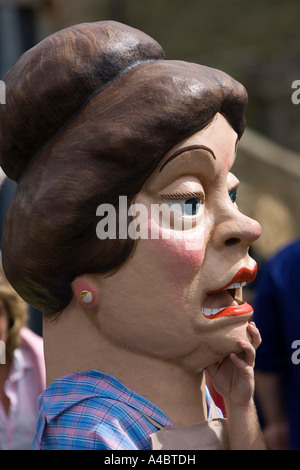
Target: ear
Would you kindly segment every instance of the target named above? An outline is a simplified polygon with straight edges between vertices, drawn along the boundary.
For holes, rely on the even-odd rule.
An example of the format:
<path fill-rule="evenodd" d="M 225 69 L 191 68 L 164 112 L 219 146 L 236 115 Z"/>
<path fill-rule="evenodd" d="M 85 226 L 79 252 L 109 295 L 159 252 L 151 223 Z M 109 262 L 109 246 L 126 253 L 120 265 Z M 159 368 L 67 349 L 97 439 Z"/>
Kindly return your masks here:
<path fill-rule="evenodd" d="M 77 300 L 81 305 L 85 307 L 90 308 L 97 306 L 99 302 L 99 287 L 91 280 L 86 276 L 76 278 L 73 282 L 73 289 L 75 296 Z"/>

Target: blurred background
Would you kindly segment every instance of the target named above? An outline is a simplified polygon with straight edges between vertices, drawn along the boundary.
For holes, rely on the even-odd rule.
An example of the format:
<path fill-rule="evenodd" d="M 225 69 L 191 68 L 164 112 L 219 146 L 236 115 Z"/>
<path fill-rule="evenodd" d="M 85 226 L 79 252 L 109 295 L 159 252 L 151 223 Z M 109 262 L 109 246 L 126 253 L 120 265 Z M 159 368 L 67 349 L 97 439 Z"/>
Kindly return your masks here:
<path fill-rule="evenodd" d="M 241 210 L 261 223 L 264 235 L 251 248 L 259 266 L 283 246 L 299 236 L 300 230 L 300 138 L 299 134 L 300 106 L 292 103 L 292 82 L 300 79 L 300 30 L 299 26 L 300 0 L 253 0 L 249 1 L 231 0 L 75 0 L 0 0 L 0 79 L 23 52 L 53 32 L 77 23 L 113 19 L 126 23 L 147 33 L 162 45 L 168 59 L 183 59 L 222 69 L 244 84 L 250 94 L 247 115 L 248 128 L 239 146 L 239 155 L 234 170 L 241 182 L 238 201 Z M 0 203 L 1 231 L 7 206 L 15 188 L 14 183 L 6 179 L 2 184 Z"/>

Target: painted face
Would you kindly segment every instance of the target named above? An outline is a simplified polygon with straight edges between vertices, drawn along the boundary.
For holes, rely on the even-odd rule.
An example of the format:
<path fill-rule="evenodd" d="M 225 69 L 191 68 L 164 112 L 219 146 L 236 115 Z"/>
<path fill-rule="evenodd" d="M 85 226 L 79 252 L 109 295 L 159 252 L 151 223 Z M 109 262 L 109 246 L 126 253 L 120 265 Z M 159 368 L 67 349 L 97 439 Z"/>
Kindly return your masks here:
<path fill-rule="evenodd" d="M 142 353 L 179 361 L 191 370 L 198 370 L 226 356 L 232 351 L 237 351 L 237 340 L 246 338 L 246 325 L 252 314 L 252 307 L 242 301 L 242 285 L 252 280 L 255 275 L 256 263 L 249 257 L 248 250 L 250 244 L 260 236 L 261 230 L 260 225 L 240 212 L 235 201 L 239 181 L 230 171 L 235 159 L 237 135 L 222 115 L 217 114 L 209 126 L 180 143 L 169 152 L 138 194 L 134 203 L 146 206 L 148 238 L 137 240 L 136 248 L 131 258 L 114 274 L 101 280 L 101 302 L 99 320 L 102 329 L 115 341 Z M 167 211 L 161 218 L 154 217 L 152 207 L 163 203 Z"/>

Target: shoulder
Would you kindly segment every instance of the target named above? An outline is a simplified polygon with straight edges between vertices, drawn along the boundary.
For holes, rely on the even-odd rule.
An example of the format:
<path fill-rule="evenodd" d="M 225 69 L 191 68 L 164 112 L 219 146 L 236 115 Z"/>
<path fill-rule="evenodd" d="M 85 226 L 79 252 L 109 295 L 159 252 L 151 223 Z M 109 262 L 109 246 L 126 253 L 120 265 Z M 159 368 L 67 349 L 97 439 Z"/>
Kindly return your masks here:
<path fill-rule="evenodd" d="M 300 255 L 300 239 L 298 239 L 293 242 L 285 246 L 272 257 L 270 261 L 270 265 L 277 264 L 281 264 L 288 263 L 292 265 L 295 263 L 299 263 Z"/>
<path fill-rule="evenodd" d="M 136 410 L 131 409 L 125 403 L 117 402 L 113 399 L 97 396 L 99 397 L 88 397 L 74 404 L 62 412 L 46 423 L 43 435 L 43 439 L 44 443 L 54 442 L 53 448 L 58 449 L 77 449 L 120 450 L 135 450 L 146 447 L 140 447 L 140 441 L 147 436 L 141 429 L 141 417 Z"/>
<path fill-rule="evenodd" d="M 259 274 L 258 279 L 258 287 L 263 284 L 284 285 L 288 280 L 293 278 L 298 271 L 298 267 L 300 260 L 300 239 L 284 247 L 264 263 Z"/>
<path fill-rule="evenodd" d="M 128 397 L 118 394 L 116 390 L 103 374 L 92 372 L 85 374 L 72 374 L 56 381 L 45 392 L 41 397 L 40 406 L 40 414 L 44 416 L 39 425 L 43 428 L 41 440 L 41 448 L 50 449 L 127 449 L 131 450 L 151 448 L 149 434 L 154 430 L 140 411 L 128 403 Z"/>

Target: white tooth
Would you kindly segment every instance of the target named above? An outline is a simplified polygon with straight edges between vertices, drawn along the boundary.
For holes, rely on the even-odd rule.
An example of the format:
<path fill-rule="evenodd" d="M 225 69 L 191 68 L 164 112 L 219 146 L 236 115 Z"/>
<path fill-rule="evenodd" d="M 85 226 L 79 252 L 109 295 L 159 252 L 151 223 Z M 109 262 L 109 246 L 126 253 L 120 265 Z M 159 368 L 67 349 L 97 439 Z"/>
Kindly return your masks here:
<path fill-rule="evenodd" d="M 202 311 L 202 313 L 207 316 L 211 315 L 211 309 L 209 308 L 204 308 L 203 306 Z"/>
<path fill-rule="evenodd" d="M 212 315 L 216 314 L 223 310 L 223 308 L 214 308 L 216 309 L 212 309 Z"/>
<path fill-rule="evenodd" d="M 229 287 L 228 286 L 226 290 L 233 289 L 245 286 L 247 283 L 245 282 L 241 282 L 243 283 L 235 283 L 231 285 Z"/>
<path fill-rule="evenodd" d="M 239 287 L 239 284 L 235 283 L 236 284 L 233 284 L 226 288 L 226 290 L 233 289 Z"/>
<path fill-rule="evenodd" d="M 204 308 L 203 306 L 202 311 L 202 313 L 207 316 L 210 316 L 215 314 L 218 313 L 226 307 L 220 308 Z"/>

